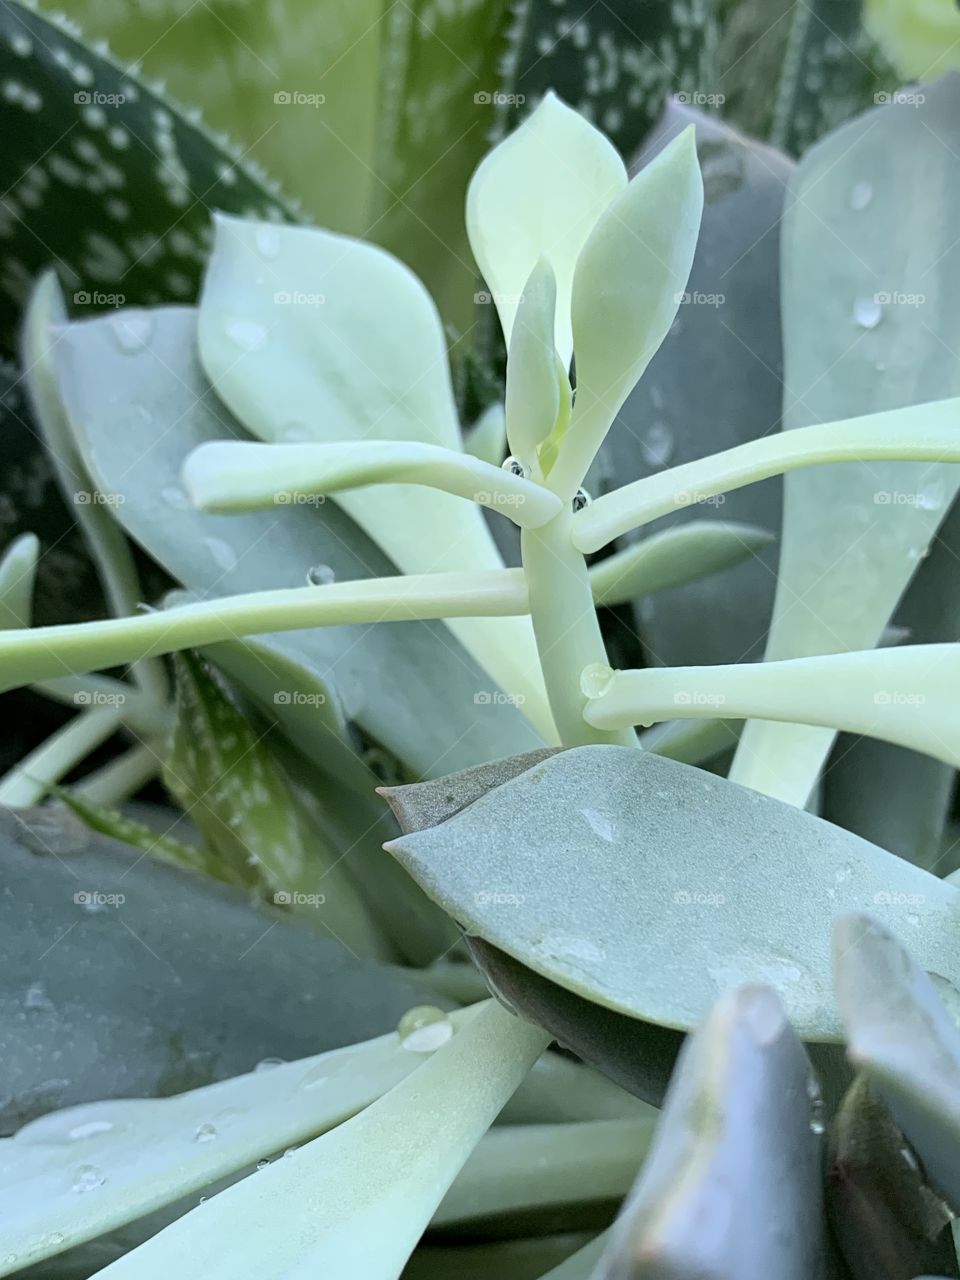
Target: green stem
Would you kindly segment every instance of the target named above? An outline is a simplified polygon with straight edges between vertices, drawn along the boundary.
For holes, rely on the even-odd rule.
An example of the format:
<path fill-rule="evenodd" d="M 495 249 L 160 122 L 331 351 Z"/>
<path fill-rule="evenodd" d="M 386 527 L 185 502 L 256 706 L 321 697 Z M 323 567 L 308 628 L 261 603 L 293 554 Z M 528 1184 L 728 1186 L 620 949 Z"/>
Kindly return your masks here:
<path fill-rule="evenodd" d="M 159 772 L 162 763 L 158 753 L 145 744 L 138 744 L 114 760 L 86 776 L 74 789 L 84 800 L 103 807 L 115 807 L 123 803 L 136 793 Z"/>
<path fill-rule="evenodd" d="M 123 665 L 138 659 L 236 639 L 242 636 L 334 625 L 449 618 L 510 616 L 528 613 L 527 591 L 521 570 L 502 570 L 479 573 L 448 573 L 404 576 L 238 595 L 125 618 L 0 633 L 0 691 L 72 672 L 83 672 Z"/>
<path fill-rule="evenodd" d="M 588 571 L 583 555 L 574 547 L 570 536 L 574 517 L 567 508 L 539 530 L 526 529 L 521 532 L 522 563 L 529 594 L 529 606 L 550 706 L 563 746 L 570 747 L 600 743 L 635 745 L 636 737 L 632 730 L 600 731 L 584 722 L 583 713 L 586 700 L 579 683 L 583 669 L 599 664 L 605 667 L 607 658 L 595 609 Z"/>
<path fill-rule="evenodd" d="M 800 428 L 761 438 L 632 483 L 598 499 L 575 516 L 573 542 L 584 553 L 594 552 L 616 538 L 674 510 L 709 501 L 740 487 L 806 466 L 843 462 L 892 461 L 960 462 L 960 397 L 851 419 Z"/>
<path fill-rule="evenodd" d="M 12 807 L 26 807 L 37 803 L 44 797 L 49 785 L 58 781 L 112 735 L 122 722 L 122 713 L 116 707 L 96 707 L 82 713 L 53 734 L 38 748 L 26 756 L 0 780 L 0 804 Z"/>

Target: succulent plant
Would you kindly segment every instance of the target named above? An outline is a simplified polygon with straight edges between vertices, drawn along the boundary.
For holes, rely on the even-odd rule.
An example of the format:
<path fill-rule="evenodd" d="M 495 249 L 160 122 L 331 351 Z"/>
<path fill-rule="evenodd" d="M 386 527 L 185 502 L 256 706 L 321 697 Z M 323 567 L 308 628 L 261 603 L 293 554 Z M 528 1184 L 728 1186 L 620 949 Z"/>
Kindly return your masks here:
<path fill-rule="evenodd" d="M 937 871 L 947 798 L 899 856 L 815 800 L 838 731 L 872 739 L 910 765 L 910 787 L 944 797 L 959 762 L 960 658 L 943 568 L 923 561 L 960 486 L 954 236 L 918 196 L 953 192 L 958 79 L 945 77 L 912 102 L 897 96 L 832 132 L 798 163 L 675 101 L 632 170 L 600 129 L 549 90 L 501 136 L 469 180 L 465 228 L 506 353 L 504 396 L 463 434 L 439 308 L 410 267 L 379 245 L 299 224 L 280 202 L 216 214 L 198 305 L 123 307 L 75 320 L 52 271 L 33 285 L 19 350 L 32 415 L 62 493 L 82 524 L 110 617 L 31 626 L 40 541 L 23 533 L 0 559 L 0 689 L 33 689 L 76 715 L 0 779 L 3 913 L 13 958 L 0 987 L 10 1088 L 0 1149 L 1 1275 L 42 1264 L 44 1275 L 348 1276 L 371 1280 L 502 1274 L 508 1280 L 818 1280 L 959 1275 L 951 1225 L 960 1196 L 960 895 Z M 655 625 L 645 603 L 669 591 L 698 623 L 708 589 L 752 595 L 742 634 L 759 647 L 765 623 L 747 573 L 762 573 L 780 504 L 749 495 L 783 476 L 783 522 L 765 661 L 740 662 L 730 627 L 705 637 Z M 698 368 L 726 278 L 758 346 L 784 347 L 784 402 L 756 370 L 722 394 Z M 671 39 L 702 60 L 710 17 L 695 4 L 675 15 Z M 217 151 L 197 128 L 151 109 L 209 167 Z M 663 385 L 689 421 L 680 446 L 664 437 Z M 66 43 L 39 61 L 54 80 L 82 65 Z M 176 808 L 127 803 L 159 774 Z M 124 746 L 75 781 L 77 765 L 121 734 Z M 532 5 L 514 15 L 513 48 L 529 40 Z M 760 416 L 716 431 L 718 411 Z M 49 1056 L 57 1076 L 39 1081 L 32 1063 Z M 9 10 L 37 38 L 44 20 Z M 725 778 L 716 759 L 739 739 Z"/>

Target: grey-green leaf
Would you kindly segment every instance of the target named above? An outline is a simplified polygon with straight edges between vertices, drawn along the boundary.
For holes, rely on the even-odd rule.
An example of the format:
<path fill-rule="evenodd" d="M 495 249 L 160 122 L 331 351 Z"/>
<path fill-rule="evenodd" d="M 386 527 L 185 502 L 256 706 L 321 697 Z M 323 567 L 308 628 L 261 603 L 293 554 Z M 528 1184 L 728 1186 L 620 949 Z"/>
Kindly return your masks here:
<path fill-rule="evenodd" d="M 960 1204 L 960 1031 L 951 1014 L 960 1009 L 956 975 L 949 975 L 924 956 L 921 942 L 911 937 L 911 956 L 895 936 L 868 915 L 854 915 L 837 922 L 834 938 L 834 961 L 838 1004 L 843 1018 L 851 1061 L 866 1074 L 916 1151 L 932 1186 L 945 1196 L 955 1210 Z M 909 926 L 897 930 L 903 936 Z"/>
<path fill-rule="evenodd" d="M 766 1280 L 823 1280 L 827 1253 L 820 1173 L 822 1123 L 818 1112 L 817 1083 L 803 1049 L 773 991 L 759 986 L 742 986 L 722 997 L 685 1047 L 667 1097 L 652 1151 L 618 1219 L 592 1280 Z"/>
<path fill-rule="evenodd" d="M 798 1032 L 810 1040 L 835 1040 L 841 1031 L 831 989 L 829 922 L 835 915 L 869 906 L 895 927 L 911 931 L 924 964 L 960 982 L 959 897 L 954 887 L 803 811 L 671 760 L 628 748 L 596 746 L 561 752 L 483 796 L 439 826 L 403 837 L 387 846 L 429 894 L 465 928 L 569 991 L 620 1013 L 685 1031 L 698 1022 L 718 994 L 745 981 L 764 981 L 777 989 Z"/>

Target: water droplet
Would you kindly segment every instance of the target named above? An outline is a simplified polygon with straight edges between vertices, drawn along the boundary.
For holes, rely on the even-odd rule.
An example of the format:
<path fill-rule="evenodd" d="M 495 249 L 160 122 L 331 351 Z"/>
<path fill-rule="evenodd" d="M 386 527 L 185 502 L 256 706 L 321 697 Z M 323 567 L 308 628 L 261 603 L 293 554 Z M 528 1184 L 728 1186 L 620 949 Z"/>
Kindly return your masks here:
<path fill-rule="evenodd" d="M 255 234 L 255 241 L 257 250 L 261 257 L 269 261 L 275 260 L 279 255 L 281 247 L 281 240 L 279 231 L 273 226 L 263 224 L 257 227 Z"/>
<path fill-rule="evenodd" d="M 24 1007 L 28 1010 L 49 1011 L 54 1008 L 52 1001 L 47 997 L 43 984 L 39 982 L 35 982 L 28 987 L 24 1000 Z"/>
<path fill-rule="evenodd" d="M 73 1182 L 73 1190 L 79 1192 L 87 1192 L 97 1189 L 105 1184 L 106 1178 L 100 1169 L 93 1165 L 86 1164 L 80 1166 L 76 1171 Z"/>
<path fill-rule="evenodd" d="M 585 698 L 596 698 L 602 696 L 609 688 L 615 676 L 614 670 L 607 664 L 599 662 L 587 665 L 580 674 L 580 689 Z"/>
<path fill-rule="evenodd" d="M 15 1253 L 9 1253 L 4 1258 L 4 1266 L 8 1268 L 14 1267 L 18 1260 L 18 1255 Z"/>
<path fill-rule="evenodd" d="M 825 1130 L 825 1109 L 819 1081 L 814 1074 L 810 1074 L 807 1079 L 808 1121 L 811 1132 L 817 1135 L 823 1134 Z"/>
<path fill-rule="evenodd" d="M 68 1130 L 67 1137 L 69 1141 L 79 1141 L 100 1134 L 112 1131 L 115 1127 L 112 1121 L 102 1119 L 100 1120 L 91 1120 L 76 1126 Z"/>
<path fill-rule="evenodd" d="M 515 457 L 511 455 L 506 458 L 501 465 L 501 469 L 515 475 L 525 477 L 529 475 L 529 470 Z"/>
<path fill-rule="evenodd" d="M 164 501 L 171 507 L 178 510 L 189 509 L 191 504 L 184 490 L 178 486 L 174 485 L 164 487 L 161 491 L 161 495 Z"/>
<path fill-rule="evenodd" d="M 836 884 L 840 884 L 845 882 L 850 879 L 853 874 L 853 867 L 849 864 L 843 864 L 835 871 L 834 879 Z"/>
<path fill-rule="evenodd" d="M 283 1158 L 286 1159 L 292 1158 L 296 1154 L 297 1148 L 295 1147 L 290 1147 L 285 1149 L 283 1153 Z"/>
<path fill-rule="evenodd" d="M 111 319 L 111 328 L 117 343 L 121 350 L 127 353 L 134 353 L 145 347 L 151 335 L 153 324 L 151 317 L 147 313 L 122 312 Z"/>
<path fill-rule="evenodd" d="M 850 208 L 855 211 L 862 211 L 868 207 L 872 200 L 873 196 L 873 189 L 871 183 L 864 181 L 860 181 L 853 186 L 850 196 Z"/>
<path fill-rule="evenodd" d="M 215 1140 L 217 1136 L 217 1129 L 212 1123 L 206 1122 L 199 1125 L 196 1130 L 194 1136 L 194 1141 L 200 1143 L 206 1143 Z"/>
<path fill-rule="evenodd" d="M 307 580 L 310 585 L 317 586 L 329 585 L 335 582 L 336 578 L 335 572 L 329 565 L 323 564 L 318 564 L 311 567 L 308 571 L 307 576 Z"/>
<path fill-rule="evenodd" d="M 268 1159 L 262 1159 L 257 1162 L 256 1167 L 257 1171 L 261 1171 L 265 1169 L 270 1165 L 271 1161 Z"/>
<path fill-rule="evenodd" d="M 883 307 L 876 297 L 862 296 L 855 300 L 853 310 L 853 319 L 858 326 L 865 329 L 871 330 L 877 327 L 883 317 Z"/>
<path fill-rule="evenodd" d="M 272 1070 L 285 1064 L 285 1060 L 278 1057 L 268 1057 L 259 1061 L 254 1068 L 254 1072 L 257 1073 Z"/>
<path fill-rule="evenodd" d="M 268 335 L 265 327 L 258 322 L 236 318 L 227 322 L 225 331 L 227 336 L 237 345 L 243 349 L 252 352 L 258 350 L 265 344 Z"/>
<path fill-rule="evenodd" d="M 762 1048 L 768 1047 L 780 1037 L 787 1024 L 785 1012 L 775 993 L 766 986 L 753 986 L 740 989 L 738 997 L 739 1010 L 745 1024 L 757 1045 Z"/>
<path fill-rule="evenodd" d="M 582 510 L 590 504 L 592 500 L 588 491 L 581 487 L 577 491 L 572 500 L 571 506 L 574 513 Z"/>
<path fill-rule="evenodd" d="M 230 544 L 219 538 L 209 537 L 204 539 L 204 543 L 217 565 L 227 573 L 236 567 L 237 559 L 236 555 Z"/>
<path fill-rule="evenodd" d="M 57 1247 L 63 1245 L 65 1241 L 65 1236 L 60 1231 L 55 1231 L 49 1233 L 45 1238 L 45 1243 L 51 1246 Z"/>
<path fill-rule="evenodd" d="M 674 437 L 670 428 L 664 421 L 656 421 L 647 428 L 641 443 L 641 450 L 644 460 L 649 467 L 656 468 L 662 468 L 668 465 L 674 449 Z"/>
<path fill-rule="evenodd" d="M 400 1020 L 397 1029 L 401 1047 L 407 1050 L 420 1053 L 432 1053 L 450 1040 L 453 1034 L 453 1025 L 448 1015 L 438 1008 L 430 1006 L 418 1006 L 407 1011 Z"/>

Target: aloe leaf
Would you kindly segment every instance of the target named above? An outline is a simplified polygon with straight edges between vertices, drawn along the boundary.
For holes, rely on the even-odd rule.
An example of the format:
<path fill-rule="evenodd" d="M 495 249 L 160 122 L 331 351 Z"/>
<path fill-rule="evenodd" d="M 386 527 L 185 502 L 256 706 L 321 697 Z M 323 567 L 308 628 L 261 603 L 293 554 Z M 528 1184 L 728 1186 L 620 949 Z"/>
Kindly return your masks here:
<path fill-rule="evenodd" d="M 509 1016 L 492 1001 L 452 1035 L 412 1074 L 360 1114 L 250 1178 L 232 1186 L 99 1274 L 106 1276 L 161 1276 L 172 1266 L 199 1265 L 210 1275 L 261 1276 L 265 1267 L 290 1273 L 306 1267 L 365 1280 L 387 1280 L 398 1276 L 443 1195 L 481 1137 L 547 1044 L 544 1033 Z"/>
<path fill-rule="evenodd" d="M 956 182 L 956 167 L 944 142 L 956 137 L 960 78 L 949 76 L 924 90 L 924 103 L 898 102 L 869 112 L 840 129 L 805 156 L 796 173 L 784 226 L 785 424 L 786 428 L 932 400 L 960 390 L 960 375 L 949 352 L 960 318 L 956 305 L 960 252 L 946 226 L 931 227 L 925 211 Z M 816 468 L 787 477 L 778 593 L 766 657 L 775 659 L 866 648 L 876 643 L 956 492 L 960 474 L 953 466 L 866 463 L 838 468 Z M 829 729 L 751 725 L 745 731 L 732 777 L 804 804 L 834 737 Z"/>
<path fill-rule="evenodd" d="M 26 533 L 13 540 L 8 546 L 0 559 L 0 630 L 13 629 L 30 626 L 33 607 L 33 597 L 40 546 L 38 538 L 34 534 Z"/>
<path fill-rule="evenodd" d="M 275 903 L 290 905 L 357 954 L 383 956 L 390 954 L 345 869 L 340 851 L 326 846 L 319 832 L 312 831 L 289 785 L 274 760 L 264 735 L 250 724 L 209 669 L 194 655 L 187 652 L 175 655 L 175 720 L 163 771 L 167 787 L 196 824 L 230 878 L 268 889 Z"/>
<path fill-rule="evenodd" d="M 217 218 L 214 248 L 197 318 L 201 360 L 218 393 L 243 424 L 265 441 L 340 444 L 371 440 L 432 444 L 459 451 L 461 443 L 439 314 L 423 286 L 401 262 L 376 247 L 319 230 L 274 227 L 247 221 Z M 401 484 L 340 493 L 337 502 L 405 573 L 445 570 L 487 570 L 503 564 L 481 512 L 444 493 L 420 491 Z M 522 701 L 523 712 L 545 733 L 552 732 L 530 622 L 479 619 L 452 621 L 451 630 L 502 687 Z"/>
<path fill-rule="evenodd" d="M 831 989 L 828 921 L 836 914 L 868 905 L 891 924 L 915 934 L 922 961 L 954 981 L 960 976 L 960 959 L 951 922 L 960 902 L 954 887 L 806 813 L 678 763 L 628 748 L 597 746 L 560 752 L 476 800 L 439 826 L 403 836 L 387 846 L 434 900 L 466 929 L 556 984 L 610 1011 L 684 1031 L 695 1024 L 719 993 L 742 981 L 763 981 L 776 988 L 799 1034 L 814 1041 L 837 1040 L 840 1029 Z"/>
<path fill-rule="evenodd" d="M 834 960 L 837 1000 L 844 1023 L 850 1059 L 876 1089 L 919 1157 L 929 1183 L 955 1207 L 960 1201 L 960 1161 L 957 1156 L 960 1127 L 960 1032 L 952 1015 L 960 1005 L 954 979 L 934 963 L 928 963 L 922 945 L 911 942 L 912 956 L 893 934 L 870 916 L 859 914 L 837 921 L 834 938 Z M 913 935 L 909 922 L 897 932 Z"/>
<path fill-rule="evenodd" d="M 256 1071 L 168 1098 L 95 1102 L 47 1114 L 0 1142 L 0 1187 L 3 1191 L 5 1255 L 0 1265 L 0 1275 L 18 1270 L 153 1213 L 263 1160 L 336 1127 L 389 1091 L 425 1061 L 423 1054 L 405 1049 L 395 1031 L 368 1042 Z"/>
<path fill-rule="evenodd" d="M 290 209 L 229 143 L 217 141 L 111 57 L 84 44 L 66 25 L 12 0 L 0 14 L 0 51 L 4 81 L 11 86 L 0 104 L 0 124 L 6 141 L 3 172 L 7 214 L 15 235 L 0 316 L 0 329 L 9 338 L 33 277 L 56 261 L 67 293 L 78 307 L 104 308 L 124 303 L 149 304 L 192 297 L 209 247 L 209 208 L 284 218 Z"/>
<path fill-rule="evenodd" d="M 859 1076 L 849 1090 L 831 1126 L 828 1146 L 827 1211 L 853 1280 L 896 1280 L 932 1268 L 959 1275 L 950 1226 L 952 1215 L 949 1209 L 926 1185 L 918 1163 L 904 1136 L 863 1076 Z"/>
<path fill-rule="evenodd" d="M 817 1083 L 803 1048 L 773 991 L 759 986 L 741 986 L 721 997 L 684 1048 L 665 1104 L 653 1149 L 612 1230 L 593 1280 L 657 1280 L 661 1277 L 708 1276 L 717 1280 L 763 1280 L 774 1275 L 786 1280 L 822 1280 L 826 1273 L 827 1246 L 820 1177 L 822 1121 L 818 1112 Z"/>
<path fill-rule="evenodd" d="M 570 498 L 583 481 L 609 427 L 665 337 L 677 313 L 691 269 L 703 205 L 703 188 L 692 128 L 679 135 L 637 173 L 625 189 L 617 193 L 591 229 L 576 262 L 571 287 L 572 332 L 576 361 L 577 393 L 568 428 L 549 482 L 556 491 Z"/>
<path fill-rule="evenodd" d="M 192 592 L 205 596 L 304 584 L 311 567 L 325 564 L 341 581 L 394 572 L 394 566 L 334 504 L 292 506 L 266 514 L 217 517 L 191 511 L 180 483 L 180 469 L 190 451 L 206 440 L 243 437 L 238 424 L 216 399 L 197 364 L 195 315 L 182 308 L 140 314 L 132 323 L 151 335 L 148 346 L 125 350 L 109 318 L 71 327 L 59 343 L 61 386 L 87 462 L 102 486 L 128 498 L 114 510 L 129 532 Z M 354 720 L 420 775 L 455 763 L 464 765 L 538 743 L 515 706 L 493 698 L 481 705 L 474 696 L 490 682 L 447 637 L 426 625 L 406 622 L 399 626 L 323 628 L 256 642 L 270 656 L 267 664 L 246 661 L 247 685 L 270 714 L 330 772 L 357 783 L 356 762 L 344 739 L 344 717 Z M 146 409 L 141 432 L 130 428 L 129 404 Z"/>
<path fill-rule="evenodd" d="M 0 925 L 10 947 L 0 987 L 0 1045 L 5 1065 L 6 1100 L 0 1110 L 0 1132 L 7 1133 L 51 1109 L 109 1097 L 147 1097 L 183 1091 L 250 1069 L 262 1059 L 302 1057 L 392 1030 L 405 1010 L 424 1001 L 423 989 L 400 972 L 369 961 L 357 962 L 341 946 L 279 912 L 256 910 L 244 897 L 226 887 L 144 857 L 140 851 L 96 835 L 61 807 L 0 814 L 5 884 L 10 891 L 0 902 Z M 69 1056 L 53 1057 L 69 1044 Z"/>
<path fill-rule="evenodd" d="M 640 163 L 693 123 L 704 186 L 704 209 L 693 265 L 676 320 L 637 386 L 629 395 L 603 445 L 586 483 L 594 498 L 634 478 L 648 476 L 771 432 L 780 422 L 782 394 L 782 362 L 779 305 L 779 232 L 785 189 L 794 163 L 772 148 L 742 135 L 718 118 L 673 99 L 635 163 Z M 767 547 L 721 578 L 712 577 L 671 589 L 670 594 L 642 601 L 634 610 L 636 627 L 655 662 L 680 665 L 734 661 L 759 656 L 769 620 L 775 584 L 776 547 Z M 668 516 L 672 527 L 701 523 L 705 516 L 779 531 L 781 520 L 780 482 L 775 480 L 728 493 L 714 506 L 689 505 Z"/>
<path fill-rule="evenodd" d="M 600 605 L 613 606 L 659 591 L 678 587 L 740 564 L 772 540 L 772 534 L 754 526 L 718 521 L 695 521 L 670 529 L 664 530 L 632 544 L 590 567 L 590 581 L 595 601 Z"/>

